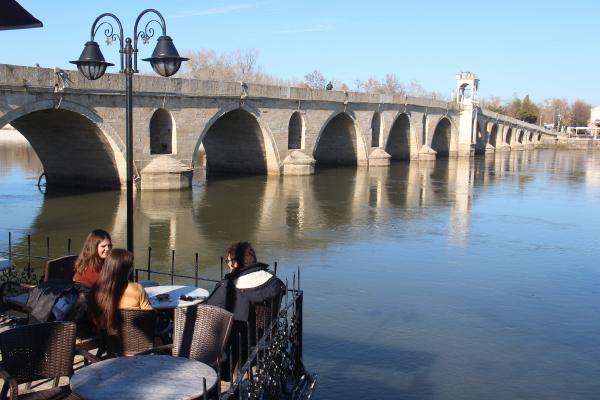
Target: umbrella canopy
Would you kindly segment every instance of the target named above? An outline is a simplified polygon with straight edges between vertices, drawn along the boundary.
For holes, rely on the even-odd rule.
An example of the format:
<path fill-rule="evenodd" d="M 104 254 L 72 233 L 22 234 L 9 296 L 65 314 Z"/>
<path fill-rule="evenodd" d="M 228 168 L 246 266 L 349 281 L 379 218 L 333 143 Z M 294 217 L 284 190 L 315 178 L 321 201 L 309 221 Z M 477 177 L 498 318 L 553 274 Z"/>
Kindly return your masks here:
<path fill-rule="evenodd" d="M 18 3 L 14 0 L 0 0 L 0 30 L 5 30 L 20 29 L 42 27 L 43 23 L 34 17 Z"/>

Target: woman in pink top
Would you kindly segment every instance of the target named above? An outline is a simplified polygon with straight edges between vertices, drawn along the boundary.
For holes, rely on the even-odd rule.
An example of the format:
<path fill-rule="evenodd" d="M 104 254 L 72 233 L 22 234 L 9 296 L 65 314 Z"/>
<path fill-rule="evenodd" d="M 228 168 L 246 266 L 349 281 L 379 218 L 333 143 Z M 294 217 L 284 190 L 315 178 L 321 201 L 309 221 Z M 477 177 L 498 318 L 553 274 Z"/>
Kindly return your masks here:
<path fill-rule="evenodd" d="M 111 237 L 105 230 L 97 229 L 89 233 L 85 241 L 81 251 L 75 262 L 75 273 L 73 277 L 73 281 L 78 282 L 87 287 L 90 288 L 95 284 L 99 277 L 102 266 L 112 247 Z"/>

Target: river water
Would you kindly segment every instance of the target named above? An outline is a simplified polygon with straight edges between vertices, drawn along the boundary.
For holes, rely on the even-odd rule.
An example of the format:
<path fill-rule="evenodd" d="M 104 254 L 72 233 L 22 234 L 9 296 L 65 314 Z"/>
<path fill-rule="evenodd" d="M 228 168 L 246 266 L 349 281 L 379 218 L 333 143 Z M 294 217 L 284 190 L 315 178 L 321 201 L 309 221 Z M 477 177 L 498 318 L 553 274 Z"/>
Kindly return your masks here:
<path fill-rule="evenodd" d="M 135 217 L 136 265 L 146 266 L 148 245 L 152 247 L 151 267 L 170 270 L 171 249 L 176 249 L 175 272 L 193 274 L 194 252 L 199 254 L 201 276 L 219 278 L 219 259 L 228 241 L 250 239 L 263 262 L 277 261 L 279 275 L 290 279 L 299 267 L 305 296 L 304 315 L 305 365 L 319 376 L 318 399 L 593 399 L 600 393 L 600 216 L 600 152 L 537 150 L 502 154 L 485 158 L 443 160 L 433 163 L 400 163 L 381 169 L 342 168 L 321 170 L 314 176 L 274 178 L 252 176 L 197 180 L 192 191 L 137 194 Z M 73 251 L 77 251 L 87 231 L 100 226 L 112 232 L 115 245 L 125 246 L 125 198 L 120 192 L 70 193 L 38 190 L 36 183 L 42 168 L 30 146 L 12 142 L 0 142 L 0 250 L 7 250 L 10 230 L 14 249 L 25 252 L 26 235 L 31 233 L 33 253 L 44 254 L 48 235 L 52 257 L 66 253 L 67 238 L 72 238 Z"/>

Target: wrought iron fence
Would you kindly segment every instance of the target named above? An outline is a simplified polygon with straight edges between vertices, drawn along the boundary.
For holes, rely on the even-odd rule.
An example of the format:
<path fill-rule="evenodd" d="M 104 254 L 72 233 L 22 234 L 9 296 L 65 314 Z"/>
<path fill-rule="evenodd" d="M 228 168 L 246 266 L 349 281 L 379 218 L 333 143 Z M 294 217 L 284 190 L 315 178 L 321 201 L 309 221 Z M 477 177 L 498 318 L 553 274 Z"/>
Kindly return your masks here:
<path fill-rule="evenodd" d="M 238 400 L 271 399 L 311 399 L 316 388 L 316 378 L 305 370 L 302 359 L 302 316 L 303 292 L 298 288 L 288 289 L 284 303 L 278 313 L 255 346 L 248 347 L 251 352 L 248 356 L 246 361 L 232 380 L 229 389 L 219 397 L 225 400 L 234 399 Z M 232 339 L 241 341 L 241 337 Z"/>

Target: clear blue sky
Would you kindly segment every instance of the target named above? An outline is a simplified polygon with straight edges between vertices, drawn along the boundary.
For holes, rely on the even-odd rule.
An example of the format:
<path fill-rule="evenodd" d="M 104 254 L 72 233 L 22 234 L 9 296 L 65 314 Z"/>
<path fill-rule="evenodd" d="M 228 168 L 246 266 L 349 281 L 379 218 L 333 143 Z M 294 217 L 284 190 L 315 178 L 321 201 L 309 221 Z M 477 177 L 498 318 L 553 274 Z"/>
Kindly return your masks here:
<path fill-rule="evenodd" d="M 509 99 L 515 94 L 521 97 L 527 94 L 538 102 L 550 97 L 561 97 L 572 101 L 578 98 L 600 106 L 599 76 L 600 66 L 600 1 L 589 0 L 551 1 L 435 1 L 365 0 L 237 1 L 146 1 L 122 0 L 118 2 L 18 0 L 23 6 L 45 24 L 41 29 L 0 31 L 0 63 L 68 68 L 74 68 L 67 62 L 78 57 L 89 34 L 92 22 L 102 12 L 113 12 L 123 21 L 126 36 L 132 36 L 135 17 L 145 8 L 155 7 L 165 16 L 168 34 L 172 37 L 179 51 L 204 48 L 222 52 L 254 48 L 259 51 L 259 64 L 264 72 L 285 79 L 299 79 L 316 68 L 328 78 L 345 82 L 352 88 L 355 79 L 382 78 L 388 73 L 395 73 L 402 82 L 417 81 L 428 90 L 448 94 L 454 89 L 454 74 L 468 69 L 480 76 L 480 95 L 484 98 L 494 95 Z M 106 60 L 116 64 L 118 55 L 115 47 L 109 48 L 99 39 Z M 149 56 L 154 44 L 141 49 L 141 58 Z"/>

